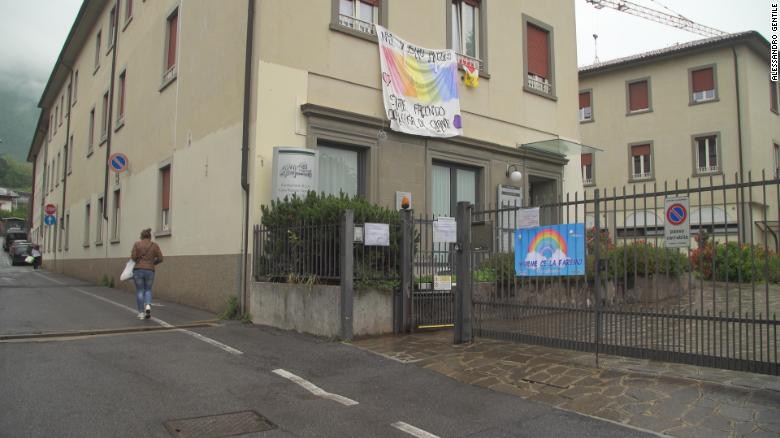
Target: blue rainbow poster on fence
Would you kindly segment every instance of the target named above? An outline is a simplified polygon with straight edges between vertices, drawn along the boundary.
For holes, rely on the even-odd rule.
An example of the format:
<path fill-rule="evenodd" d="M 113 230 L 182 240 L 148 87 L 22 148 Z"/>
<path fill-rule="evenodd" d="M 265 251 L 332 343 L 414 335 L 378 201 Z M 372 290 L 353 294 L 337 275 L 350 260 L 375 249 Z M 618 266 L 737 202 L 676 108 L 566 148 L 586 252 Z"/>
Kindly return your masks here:
<path fill-rule="evenodd" d="M 585 274 L 585 223 L 545 226 L 515 230 L 515 267 L 516 275 L 525 277 L 540 276 L 579 276 Z"/>

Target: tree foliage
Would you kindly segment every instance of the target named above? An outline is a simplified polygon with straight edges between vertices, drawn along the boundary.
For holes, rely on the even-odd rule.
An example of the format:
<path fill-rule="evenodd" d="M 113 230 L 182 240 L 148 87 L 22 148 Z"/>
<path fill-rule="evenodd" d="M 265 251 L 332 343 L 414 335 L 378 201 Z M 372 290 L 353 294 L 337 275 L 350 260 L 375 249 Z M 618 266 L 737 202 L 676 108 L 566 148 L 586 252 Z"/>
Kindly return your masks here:
<path fill-rule="evenodd" d="M 15 160 L 9 155 L 4 155 L 0 157 L 0 187 L 23 191 L 31 192 L 32 180 L 32 164 L 19 162 Z"/>

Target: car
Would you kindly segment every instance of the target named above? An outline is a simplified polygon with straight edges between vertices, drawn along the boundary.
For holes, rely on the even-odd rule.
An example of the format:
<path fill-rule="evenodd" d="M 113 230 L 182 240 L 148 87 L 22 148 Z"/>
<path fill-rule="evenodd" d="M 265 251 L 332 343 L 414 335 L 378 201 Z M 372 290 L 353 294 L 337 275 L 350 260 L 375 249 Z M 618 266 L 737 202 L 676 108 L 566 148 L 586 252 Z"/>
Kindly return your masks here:
<path fill-rule="evenodd" d="M 5 234 L 5 238 L 3 244 L 3 248 L 5 251 L 9 251 L 11 246 L 13 242 L 18 240 L 22 240 L 22 241 L 27 239 L 27 233 L 23 229 L 17 228 L 12 228 L 7 230 Z"/>
<path fill-rule="evenodd" d="M 18 264 L 27 264 L 26 258 L 31 255 L 32 247 L 32 243 L 25 241 L 16 241 L 10 248 L 9 253 L 11 257 L 11 261 L 14 266 Z"/>

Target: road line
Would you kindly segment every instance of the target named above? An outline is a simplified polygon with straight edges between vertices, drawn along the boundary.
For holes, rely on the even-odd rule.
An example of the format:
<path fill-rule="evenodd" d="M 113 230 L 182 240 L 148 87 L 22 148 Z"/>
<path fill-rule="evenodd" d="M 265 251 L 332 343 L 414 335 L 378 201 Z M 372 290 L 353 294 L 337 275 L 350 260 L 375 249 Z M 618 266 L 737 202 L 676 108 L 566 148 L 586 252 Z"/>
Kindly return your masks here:
<path fill-rule="evenodd" d="M 298 376 L 283 369 L 274 369 L 272 372 L 301 386 L 313 394 L 323 398 L 332 400 L 347 406 L 351 406 L 359 404 L 358 402 L 337 394 L 330 393 L 308 381 Z"/>
<path fill-rule="evenodd" d="M 65 283 L 48 277 L 38 272 L 33 272 L 33 274 L 37 275 L 45 279 L 61 285 L 65 285 Z"/>
<path fill-rule="evenodd" d="M 199 340 L 221 349 L 229 353 L 236 355 L 242 355 L 243 352 L 220 342 L 197 333 L 183 329 L 175 329 L 175 330 L 193 337 Z M 103 297 L 88 292 L 76 287 L 71 287 L 71 289 L 116 306 L 128 310 L 133 314 L 137 314 L 137 310 Z M 164 327 L 173 328 L 174 326 L 164 321 L 157 318 L 151 318 L 151 320 Z"/>
<path fill-rule="evenodd" d="M 400 421 L 390 424 L 395 428 L 418 438 L 439 438 L 438 436 L 404 422 Z"/>

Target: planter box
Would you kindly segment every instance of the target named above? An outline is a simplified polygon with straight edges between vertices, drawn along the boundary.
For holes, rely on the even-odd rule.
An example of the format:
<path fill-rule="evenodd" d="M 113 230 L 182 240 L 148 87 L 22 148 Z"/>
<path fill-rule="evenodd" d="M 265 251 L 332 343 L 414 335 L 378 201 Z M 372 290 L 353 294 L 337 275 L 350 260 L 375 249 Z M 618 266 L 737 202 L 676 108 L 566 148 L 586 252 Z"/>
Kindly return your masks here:
<path fill-rule="evenodd" d="M 330 338 L 337 338 L 340 331 L 341 295 L 340 286 L 322 285 L 312 286 L 297 284 L 252 282 L 250 289 L 250 301 L 249 310 L 254 323 Z M 392 332 L 392 293 L 374 290 L 363 290 L 354 292 L 353 303 L 353 332 L 354 336 L 373 335 Z"/>

